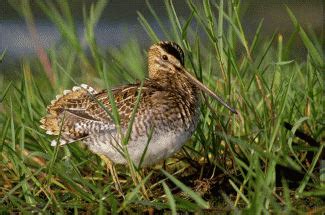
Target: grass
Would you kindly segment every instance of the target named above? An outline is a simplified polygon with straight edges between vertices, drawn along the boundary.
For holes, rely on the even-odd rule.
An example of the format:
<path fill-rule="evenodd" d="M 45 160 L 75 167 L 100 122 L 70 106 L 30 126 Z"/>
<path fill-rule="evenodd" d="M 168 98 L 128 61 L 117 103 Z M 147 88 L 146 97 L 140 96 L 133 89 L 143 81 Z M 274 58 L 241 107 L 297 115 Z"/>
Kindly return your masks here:
<path fill-rule="evenodd" d="M 139 13 L 139 21 L 153 42 L 160 40 L 174 40 L 182 46 L 186 55 L 186 67 L 190 70 L 211 89 L 221 95 L 237 108 L 238 115 L 234 115 L 209 98 L 203 97 L 200 122 L 195 133 L 181 151 L 163 163 L 147 169 L 133 168 L 132 164 L 116 167 L 124 197 L 115 190 L 113 180 L 100 157 L 90 152 L 80 143 L 54 148 L 49 145 L 51 139 L 39 127 L 39 119 L 46 113 L 46 107 L 56 94 L 81 83 L 108 88 L 117 84 L 146 77 L 145 54 L 135 39 L 129 41 L 118 50 L 114 49 L 104 50 L 96 45 L 94 29 L 108 1 L 101 0 L 83 10 L 86 42 L 90 52 L 88 56 L 83 48 L 76 33 L 76 29 L 68 3 L 57 4 L 43 1 L 35 1 L 38 6 L 55 25 L 62 36 L 61 43 L 46 51 L 39 47 L 37 59 L 21 61 L 21 67 L 14 72 L 20 74 L 18 79 L 12 80 L 5 78 L 0 79 L 0 144 L 0 198 L 1 212 L 59 212 L 64 213 L 95 212 L 99 214 L 142 212 L 207 212 L 280 213 L 324 212 L 324 182 L 320 181 L 320 171 L 325 169 L 318 164 L 324 157 L 324 112 L 323 108 L 324 78 L 324 60 L 320 38 L 313 37 L 300 26 L 293 12 L 287 7 L 288 17 L 296 31 L 285 38 L 279 31 L 268 37 L 262 37 L 263 21 L 257 28 L 252 40 L 248 39 L 241 21 L 240 3 L 220 0 L 216 3 L 205 0 L 202 5 L 189 1 L 187 5 L 192 12 L 187 19 L 179 19 L 171 1 L 165 0 L 165 6 L 170 26 L 165 26 L 147 1 L 148 6 L 165 36 L 160 39 L 144 16 Z M 31 35 L 37 39 L 32 12 L 27 2 L 11 1 L 12 5 L 25 19 Z M 297 59 L 292 43 L 296 40 L 301 40 L 307 54 L 301 59 Z M 118 123 L 118 114 L 113 112 L 113 117 Z M 6 61 L 5 50 L 0 61 Z"/>

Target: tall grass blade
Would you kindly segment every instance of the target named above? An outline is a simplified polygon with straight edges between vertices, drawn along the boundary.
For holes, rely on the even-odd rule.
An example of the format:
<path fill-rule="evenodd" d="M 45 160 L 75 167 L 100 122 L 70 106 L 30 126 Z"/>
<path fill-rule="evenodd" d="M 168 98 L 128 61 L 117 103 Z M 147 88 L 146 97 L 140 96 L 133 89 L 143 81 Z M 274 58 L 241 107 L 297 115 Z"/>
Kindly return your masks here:
<path fill-rule="evenodd" d="M 169 204 L 171 210 L 171 214 L 174 215 L 176 215 L 177 214 L 175 200 L 169 188 L 166 184 L 165 182 L 162 182 L 165 194 L 166 194 Z"/>
<path fill-rule="evenodd" d="M 148 35 L 153 42 L 157 42 L 160 41 L 160 40 L 155 32 L 147 21 L 142 14 L 138 12 L 137 15 L 138 13 L 138 19 L 143 28 L 145 29 Z"/>
<path fill-rule="evenodd" d="M 204 200 L 196 193 L 191 189 L 184 184 L 176 178 L 164 170 L 162 168 L 160 171 L 168 178 L 177 186 L 184 192 L 190 196 L 200 207 L 205 209 L 209 208 L 209 203 Z"/>
<path fill-rule="evenodd" d="M 124 209 L 137 198 L 137 194 L 138 195 L 141 188 L 147 181 L 150 178 L 152 174 L 150 172 L 133 190 L 131 192 L 127 193 L 125 200 L 122 202 L 121 206 L 118 211 L 119 212 L 120 212 Z"/>
<path fill-rule="evenodd" d="M 324 58 L 323 54 L 318 52 L 318 51 L 315 47 L 310 39 L 298 22 L 292 11 L 287 7 L 286 8 L 291 20 L 295 26 L 299 31 L 299 34 L 305 46 L 308 50 L 313 60 L 321 67 L 325 66 L 324 65 Z"/>

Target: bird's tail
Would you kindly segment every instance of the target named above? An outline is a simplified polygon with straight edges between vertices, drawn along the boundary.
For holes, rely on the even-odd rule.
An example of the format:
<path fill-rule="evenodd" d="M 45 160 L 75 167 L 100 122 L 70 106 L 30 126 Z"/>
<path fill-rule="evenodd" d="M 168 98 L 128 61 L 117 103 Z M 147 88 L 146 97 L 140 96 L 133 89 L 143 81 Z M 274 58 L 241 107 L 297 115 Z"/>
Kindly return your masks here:
<path fill-rule="evenodd" d="M 75 120 L 70 116 L 69 118 L 68 114 L 65 118 L 65 110 L 69 108 L 79 109 L 81 110 L 85 108 L 88 102 L 82 102 L 89 100 L 89 94 L 94 94 L 98 93 L 92 88 L 87 85 L 83 84 L 82 85 L 73 87 L 72 90 L 65 90 L 62 95 L 57 95 L 56 99 L 52 100 L 50 105 L 47 108 L 47 115 L 40 120 L 40 127 L 45 130 L 48 135 L 60 135 L 60 145 L 62 145 L 75 141 L 78 139 L 82 138 L 82 135 L 74 135 L 72 130 L 70 128 L 74 127 Z M 58 141 L 52 141 L 50 145 L 56 145 Z"/>

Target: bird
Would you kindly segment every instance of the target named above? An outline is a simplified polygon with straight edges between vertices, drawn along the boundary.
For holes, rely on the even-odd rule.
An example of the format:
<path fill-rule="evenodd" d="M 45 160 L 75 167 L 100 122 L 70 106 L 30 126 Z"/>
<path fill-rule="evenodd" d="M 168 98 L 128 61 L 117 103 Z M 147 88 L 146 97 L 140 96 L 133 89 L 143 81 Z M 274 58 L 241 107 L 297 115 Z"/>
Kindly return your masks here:
<path fill-rule="evenodd" d="M 65 90 L 62 95 L 58 95 L 47 108 L 47 115 L 40 120 L 40 127 L 45 130 L 48 135 L 53 135 L 58 137 L 51 142 L 51 146 L 61 146 L 79 141 L 86 145 L 92 152 L 107 158 L 116 164 L 126 164 L 129 160 L 139 166 L 150 166 L 171 156 L 180 149 L 193 134 L 199 122 L 201 98 L 199 92 L 205 93 L 218 101 L 233 113 L 237 113 L 235 109 L 228 104 L 188 72 L 184 64 L 184 53 L 182 49 L 176 42 L 168 41 L 161 41 L 150 46 L 148 50 L 148 78 L 140 82 L 118 86 L 109 90 L 105 89 L 98 91 L 84 83 L 69 90 Z M 118 117 L 113 116 L 114 107 Z"/>

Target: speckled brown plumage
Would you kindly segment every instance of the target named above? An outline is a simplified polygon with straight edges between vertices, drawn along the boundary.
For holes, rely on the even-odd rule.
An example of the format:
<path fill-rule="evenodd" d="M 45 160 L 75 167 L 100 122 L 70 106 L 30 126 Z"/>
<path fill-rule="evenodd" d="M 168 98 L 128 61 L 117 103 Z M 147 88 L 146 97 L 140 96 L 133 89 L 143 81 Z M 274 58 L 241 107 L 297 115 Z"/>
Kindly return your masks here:
<path fill-rule="evenodd" d="M 149 165 L 169 156 L 179 149 L 195 130 L 199 116 L 199 89 L 206 90 L 190 76 L 184 68 L 184 53 L 176 43 L 170 42 L 161 42 L 151 46 L 148 52 L 148 60 L 149 78 L 145 80 L 141 88 L 141 83 L 126 85 L 112 89 L 112 92 L 119 115 L 121 132 L 120 133 L 111 116 L 112 109 L 107 91 L 105 90 L 98 92 L 85 84 L 66 91 L 51 102 L 47 109 L 48 114 L 41 121 L 41 128 L 45 129 L 49 135 L 60 135 L 60 146 L 81 139 L 93 152 L 105 155 L 117 164 L 126 162 L 121 146 L 122 136 L 126 133 L 134 107 L 140 91 L 140 100 L 135 116 L 131 134 L 127 147 L 131 159 L 138 165 L 144 152 L 143 165 Z M 55 145 L 57 140 L 51 143 Z"/>

